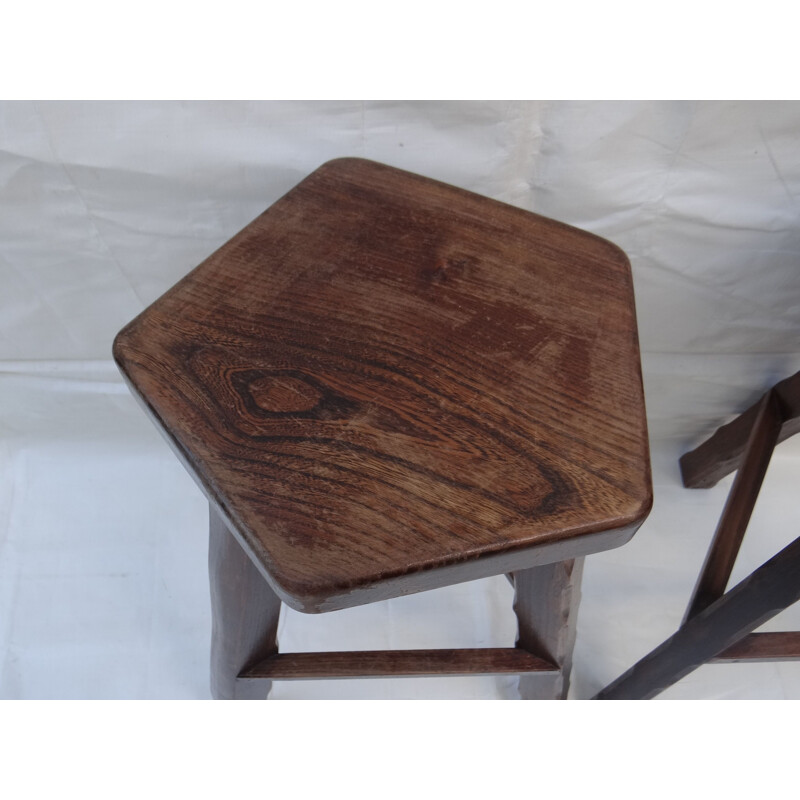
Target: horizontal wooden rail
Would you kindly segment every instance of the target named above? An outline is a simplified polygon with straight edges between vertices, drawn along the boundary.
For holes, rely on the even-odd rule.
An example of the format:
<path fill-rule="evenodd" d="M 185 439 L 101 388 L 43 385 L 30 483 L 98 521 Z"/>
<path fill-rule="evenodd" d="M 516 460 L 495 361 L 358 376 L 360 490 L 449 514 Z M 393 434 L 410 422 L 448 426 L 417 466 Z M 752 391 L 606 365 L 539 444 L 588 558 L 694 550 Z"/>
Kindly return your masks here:
<path fill-rule="evenodd" d="M 271 656 L 241 674 L 239 679 L 279 679 L 283 680 L 442 676 L 544 673 L 558 673 L 558 667 L 520 648 L 479 648 L 475 649 L 445 649 L 288 653 Z"/>
<path fill-rule="evenodd" d="M 729 647 L 712 660 L 712 663 L 762 662 L 800 660 L 800 632 L 776 632 L 772 633 L 751 633 L 735 644 Z"/>

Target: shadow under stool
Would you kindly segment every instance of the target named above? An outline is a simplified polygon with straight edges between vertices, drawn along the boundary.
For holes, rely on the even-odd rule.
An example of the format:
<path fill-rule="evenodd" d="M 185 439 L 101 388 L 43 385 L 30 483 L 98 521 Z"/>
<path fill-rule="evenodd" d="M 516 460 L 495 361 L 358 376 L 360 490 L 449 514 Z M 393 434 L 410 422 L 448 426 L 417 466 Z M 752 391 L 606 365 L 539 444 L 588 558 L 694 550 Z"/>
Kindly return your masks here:
<path fill-rule="evenodd" d="M 650 699 L 705 663 L 800 660 L 800 632 L 754 633 L 757 628 L 800 599 L 800 537 L 726 593 L 726 588 L 775 446 L 800 430 L 800 372 L 775 385 L 755 404 L 730 423 L 719 428 L 711 438 L 681 458 L 680 463 L 684 485 L 688 488 L 710 488 L 726 475 L 738 470 L 681 626 L 677 632 L 598 694 L 596 699 Z"/>
<path fill-rule="evenodd" d="M 523 698 L 567 697 L 583 556 L 627 543 L 647 516 L 653 498 L 630 265 L 621 250 L 595 235 L 444 184 L 363 159 L 338 159 L 319 167 L 125 327 L 114 341 L 115 358 L 130 387 L 209 499 L 211 511 L 209 563 L 212 607 L 211 685 L 215 698 L 265 698 L 273 680 L 358 677 L 519 674 Z M 517 645 L 500 648 L 294 653 L 280 652 L 276 633 L 281 603 L 306 613 L 327 612 L 504 573 L 512 580 L 518 629 Z"/>

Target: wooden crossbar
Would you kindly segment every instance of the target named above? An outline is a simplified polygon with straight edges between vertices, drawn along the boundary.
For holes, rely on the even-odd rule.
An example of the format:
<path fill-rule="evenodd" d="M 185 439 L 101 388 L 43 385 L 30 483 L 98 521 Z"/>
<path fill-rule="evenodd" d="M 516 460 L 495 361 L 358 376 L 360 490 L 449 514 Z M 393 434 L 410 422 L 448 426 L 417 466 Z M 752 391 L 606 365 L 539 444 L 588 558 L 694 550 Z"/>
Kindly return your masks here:
<path fill-rule="evenodd" d="M 772 632 L 768 633 L 751 633 L 712 659 L 712 663 L 764 662 L 800 660 L 800 632 Z"/>
<path fill-rule="evenodd" d="M 800 600 L 800 537 L 707 608 L 690 619 L 672 636 L 599 693 L 596 699 L 650 699 L 698 667 L 737 645 L 749 634 L 787 607 Z"/>
<path fill-rule="evenodd" d="M 269 657 L 239 675 L 240 679 L 296 680 L 311 679 L 338 679 L 361 678 L 523 674 L 534 673 L 559 673 L 558 667 L 520 648 L 479 648 L 475 649 L 435 649 L 290 653 L 280 653 Z"/>

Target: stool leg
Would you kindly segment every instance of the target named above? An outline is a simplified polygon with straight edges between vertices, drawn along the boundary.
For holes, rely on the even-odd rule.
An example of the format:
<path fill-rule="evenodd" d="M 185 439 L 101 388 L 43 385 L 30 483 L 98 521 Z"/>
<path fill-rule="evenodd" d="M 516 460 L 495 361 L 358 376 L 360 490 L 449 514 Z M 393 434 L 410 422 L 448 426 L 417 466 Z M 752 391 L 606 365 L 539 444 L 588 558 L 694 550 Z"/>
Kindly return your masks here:
<path fill-rule="evenodd" d="M 280 608 L 280 601 L 216 512 L 212 507 L 210 513 L 209 570 L 212 613 L 211 670 L 211 692 L 214 699 L 265 699 L 271 687 L 271 680 L 237 680 L 242 670 L 278 651 L 277 632 Z"/>
<path fill-rule="evenodd" d="M 559 666 L 560 672 L 555 675 L 525 675 L 520 677 L 519 690 L 522 699 L 567 699 L 575 638 L 582 572 L 584 558 L 559 562 L 512 573 L 515 591 L 513 608 L 518 620 L 518 633 L 516 646 Z"/>

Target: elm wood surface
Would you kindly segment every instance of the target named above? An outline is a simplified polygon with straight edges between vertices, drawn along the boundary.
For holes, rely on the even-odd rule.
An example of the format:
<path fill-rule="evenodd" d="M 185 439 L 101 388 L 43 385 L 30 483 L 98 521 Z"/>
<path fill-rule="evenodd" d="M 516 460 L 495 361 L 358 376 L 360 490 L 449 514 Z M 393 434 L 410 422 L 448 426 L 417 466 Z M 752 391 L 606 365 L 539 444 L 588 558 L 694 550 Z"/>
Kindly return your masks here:
<path fill-rule="evenodd" d="M 782 417 L 774 392 L 768 392 L 760 401 L 740 467 L 737 472 L 695 588 L 684 617 L 684 623 L 724 594 L 765 475 L 782 425 Z"/>
<path fill-rule="evenodd" d="M 744 637 L 800 598 L 800 537 L 720 598 L 688 621 L 672 636 L 599 693 L 595 699 L 650 699 L 700 666 L 732 647 Z"/>
<path fill-rule="evenodd" d="M 285 680 L 394 677 L 420 677 L 538 673 L 549 675 L 559 673 L 556 666 L 523 650 L 512 648 L 450 649 L 293 653 L 272 655 L 242 674 L 244 679 L 280 679 Z"/>
<path fill-rule="evenodd" d="M 708 439 L 696 448 L 680 457 L 680 465 L 684 485 L 688 488 L 709 488 L 715 485 L 719 480 L 737 469 L 742 460 L 747 443 L 763 398 L 729 423 L 721 427 Z M 770 391 L 778 402 L 783 420 L 777 442 L 781 442 L 800 431 L 800 372 L 776 384 Z"/>
<path fill-rule="evenodd" d="M 238 677 L 243 670 L 277 652 L 277 632 L 281 602 L 274 593 L 221 519 L 212 508 L 210 512 L 209 541 L 209 569 L 212 615 L 211 671 L 211 694 L 216 699 L 265 699 L 272 684 L 268 681 L 245 681 Z"/>
<path fill-rule="evenodd" d="M 624 253 L 607 241 L 568 226 L 422 177 L 356 158 L 324 164 L 136 318 L 116 338 L 113 354 L 130 385 L 279 597 L 299 611 L 326 611 L 575 557 L 626 543 L 644 519 L 653 500 L 630 267 Z"/>
<path fill-rule="evenodd" d="M 567 699 L 575 638 L 583 562 L 583 558 L 554 563 L 533 569 L 514 572 L 511 579 L 515 590 L 513 607 L 518 621 L 518 632 L 516 646 L 560 667 L 556 673 L 538 675 L 521 675 L 519 683 L 519 692 L 522 699 Z"/>

